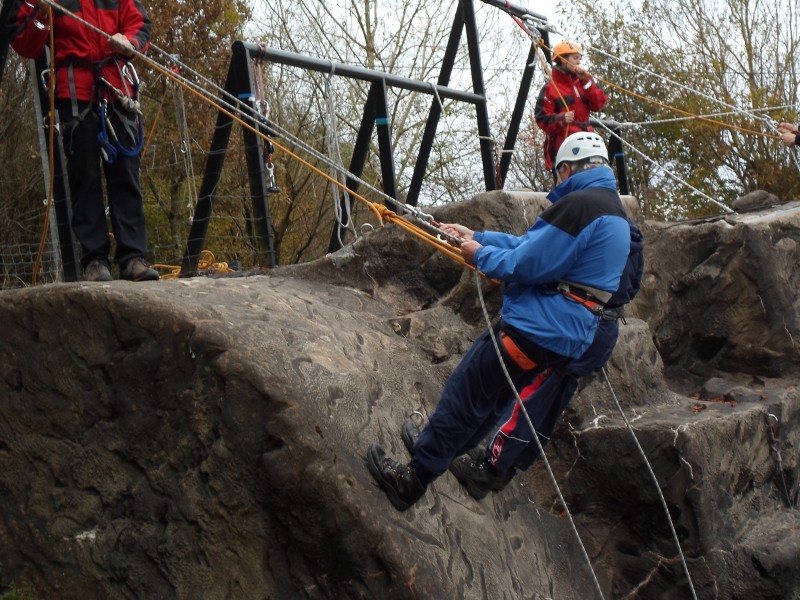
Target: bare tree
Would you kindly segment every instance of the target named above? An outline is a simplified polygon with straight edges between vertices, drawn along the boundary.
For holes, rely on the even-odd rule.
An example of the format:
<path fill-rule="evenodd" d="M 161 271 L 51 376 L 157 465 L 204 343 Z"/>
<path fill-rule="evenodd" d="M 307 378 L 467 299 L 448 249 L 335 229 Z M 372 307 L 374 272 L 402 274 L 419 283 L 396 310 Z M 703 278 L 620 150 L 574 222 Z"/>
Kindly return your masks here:
<path fill-rule="evenodd" d="M 789 201 L 800 193 L 800 174 L 795 157 L 775 140 L 774 122 L 797 119 L 800 32 L 797 7 L 793 0 L 726 0 L 717 4 L 697 0 L 656 0 L 645 3 L 623 0 L 608 5 L 594 0 L 581 0 L 575 5 L 581 30 L 591 42 L 590 51 L 598 73 L 613 85 L 606 111 L 612 118 L 632 124 L 625 137 L 640 154 L 629 152 L 632 185 L 648 217 L 694 217 L 722 212 L 708 197 L 726 205 L 749 190 L 765 189 Z"/>

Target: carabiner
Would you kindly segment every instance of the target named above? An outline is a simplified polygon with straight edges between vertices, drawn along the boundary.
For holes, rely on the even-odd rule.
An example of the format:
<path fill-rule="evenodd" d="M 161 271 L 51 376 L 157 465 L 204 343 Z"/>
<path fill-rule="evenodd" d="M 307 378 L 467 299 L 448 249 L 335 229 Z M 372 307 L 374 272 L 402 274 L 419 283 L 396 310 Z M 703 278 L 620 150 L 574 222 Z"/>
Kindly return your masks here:
<path fill-rule="evenodd" d="M 140 81 L 137 73 L 134 66 L 131 62 L 126 62 L 122 68 L 122 75 L 134 88 L 138 88 Z"/>
<path fill-rule="evenodd" d="M 50 89 L 49 84 L 51 69 L 48 68 L 43 70 L 40 75 L 40 82 L 45 93 L 49 93 Z"/>

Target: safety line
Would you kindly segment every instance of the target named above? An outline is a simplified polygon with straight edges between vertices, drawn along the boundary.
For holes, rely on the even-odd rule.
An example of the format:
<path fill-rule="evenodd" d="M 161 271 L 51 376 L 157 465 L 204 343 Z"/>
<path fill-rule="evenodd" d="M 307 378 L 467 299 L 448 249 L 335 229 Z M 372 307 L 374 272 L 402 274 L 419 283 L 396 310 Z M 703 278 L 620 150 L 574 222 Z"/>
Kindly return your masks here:
<path fill-rule="evenodd" d="M 650 163 L 674 181 L 687 187 L 703 198 L 723 209 L 725 212 L 731 214 L 736 212 L 723 203 L 709 196 L 676 175 L 636 148 L 628 141 L 623 138 L 617 133 L 612 130 L 606 125 L 599 121 L 600 126 L 608 132 L 612 136 L 617 138 L 620 142 L 628 147 L 641 157 Z"/>
<path fill-rule="evenodd" d="M 697 596 L 695 590 L 681 545 L 671 517 L 669 511 L 666 501 L 656 476 L 638 439 L 632 426 L 624 412 L 612 386 L 606 371 L 605 366 L 601 369 L 609 390 L 622 418 L 626 425 L 643 460 L 658 493 L 659 498 L 663 508 L 685 572 L 693 598 L 697 600 Z"/>
<path fill-rule="evenodd" d="M 739 114 L 745 115 L 758 120 L 762 121 L 774 130 L 776 130 L 775 126 L 765 117 L 761 117 L 748 112 L 743 109 L 680 83 L 629 61 L 625 61 L 591 45 L 588 49 L 609 58 L 638 70 L 648 75 L 653 76 L 679 88 L 697 95 L 734 111 Z M 644 100 L 670 109 L 688 115 L 692 115 L 692 113 L 670 106 L 637 94 L 631 91 L 604 80 L 600 80 L 624 92 Z M 708 120 L 713 123 L 722 125 L 728 128 L 739 129 L 744 132 L 762 136 L 773 139 L 779 139 L 779 135 L 771 135 L 760 132 L 743 129 L 720 121 Z"/>
<path fill-rule="evenodd" d="M 54 91 L 55 85 L 55 70 L 51 68 L 48 77 L 49 92 L 48 96 L 50 116 L 48 127 L 48 139 L 49 145 L 48 152 L 49 172 L 48 191 L 42 232 L 33 267 L 31 281 L 31 286 L 36 286 L 43 258 L 44 249 L 49 229 L 50 215 L 54 200 L 55 169 L 54 165 L 55 155 L 54 149 L 55 131 L 55 95 Z M 47 6 L 47 21 L 49 29 L 49 48 L 51 56 L 55 56 L 55 49 L 53 19 L 52 9 Z"/>
<path fill-rule="evenodd" d="M 651 120 L 639 122 L 622 122 L 618 123 L 621 128 L 632 128 L 650 126 L 673 123 L 692 120 L 701 117 L 709 117 L 730 116 L 739 114 L 739 111 L 726 111 L 722 112 L 718 112 L 701 115 L 695 115 L 656 120 Z M 747 113 L 766 112 L 776 110 L 796 109 L 798 105 L 792 104 L 785 104 L 785 105 L 757 108 L 744 109 Z"/>
<path fill-rule="evenodd" d="M 518 404 L 529 426 L 549 476 L 555 488 L 557 496 L 563 507 L 566 516 L 591 573 L 594 584 L 600 598 L 604 600 L 604 595 L 586 549 L 575 524 L 568 506 L 564 498 L 557 480 L 545 453 L 537 432 L 532 422 L 521 398 L 506 367 L 492 327 L 492 323 L 485 302 L 481 285 L 481 281 L 476 272 L 475 280 L 477 291 L 485 321 L 502 370 Z"/>

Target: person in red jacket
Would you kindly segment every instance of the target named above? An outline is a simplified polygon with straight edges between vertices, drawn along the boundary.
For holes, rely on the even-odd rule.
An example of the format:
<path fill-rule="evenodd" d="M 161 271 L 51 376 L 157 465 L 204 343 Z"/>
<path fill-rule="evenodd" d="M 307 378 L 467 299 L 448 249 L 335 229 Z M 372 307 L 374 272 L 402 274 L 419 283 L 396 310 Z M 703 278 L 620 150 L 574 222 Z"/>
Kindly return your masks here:
<path fill-rule="evenodd" d="M 545 132 L 544 150 L 545 168 L 553 173 L 554 160 L 562 142 L 571 134 L 583 131 L 592 131 L 589 121 L 590 112 L 601 110 L 608 100 L 607 94 L 599 87 L 590 74 L 581 64 L 583 50 L 579 44 L 569 41 L 563 41 L 555 45 L 552 52 L 554 64 L 551 73 L 551 79 L 541 88 L 535 107 L 534 117 L 538 127 Z M 558 180 L 554 172 L 554 181 Z"/>
<path fill-rule="evenodd" d="M 144 52 L 149 45 L 152 23 L 139 0 L 73 0 L 63 4 L 73 15 L 54 9 L 36 0 L 26 0 L 20 4 L 11 43 L 16 52 L 25 58 L 36 58 L 44 52 L 49 40 L 49 29 L 53 28 L 55 56 L 50 65 L 55 71 L 56 108 L 66 157 L 72 210 L 71 227 L 82 248 L 81 262 L 86 281 L 108 281 L 112 279 L 109 260 L 111 246 L 103 197 L 102 177 L 105 176 L 109 213 L 115 244 L 114 260 L 119 265 L 120 278 L 133 281 L 158 280 L 160 275 L 145 261 L 147 246 L 145 218 L 139 178 L 142 137 L 142 126 L 137 97 L 138 79 L 130 61 L 135 51 Z M 81 21 L 85 21 L 107 35 L 103 35 Z"/>

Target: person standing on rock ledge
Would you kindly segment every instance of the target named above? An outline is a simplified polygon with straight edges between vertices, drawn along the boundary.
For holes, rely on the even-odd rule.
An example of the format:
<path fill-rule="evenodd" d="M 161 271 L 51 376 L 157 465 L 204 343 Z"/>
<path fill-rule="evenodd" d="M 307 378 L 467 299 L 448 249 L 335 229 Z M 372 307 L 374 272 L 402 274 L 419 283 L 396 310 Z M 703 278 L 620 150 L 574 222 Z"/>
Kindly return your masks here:
<path fill-rule="evenodd" d="M 541 88 L 535 107 L 534 116 L 537 125 L 545 134 L 543 149 L 546 170 L 553 174 L 556 183 L 559 177 L 554 169 L 556 155 L 562 143 L 570 134 L 583 131 L 588 132 L 593 131 L 590 121 L 591 112 L 601 111 L 608 100 L 608 96 L 582 64 L 583 48 L 576 42 L 565 40 L 554 46 L 552 51 L 553 63 L 549 81 Z"/>
<path fill-rule="evenodd" d="M 500 321 L 479 337 L 447 380 L 436 408 L 416 442 L 411 463 L 404 464 L 390 458 L 379 444 L 371 444 L 367 452 L 367 467 L 396 510 L 407 510 L 424 495 L 428 485 L 447 470 L 454 458 L 475 447 L 492 430 L 500 414 L 516 399 L 508 380 L 519 390 L 548 368 L 562 368 L 586 351 L 595 336 L 602 309 L 618 285 L 630 251 L 630 232 L 627 217 L 618 194 L 605 143 L 596 133 L 580 132 L 567 137 L 556 156 L 556 173 L 569 190 L 559 201 L 541 214 L 527 232 L 521 236 L 497 232 L 475 232 L 459 224 L 443 224 L 442 230 L 460 239 L 461 255 L 485 275 L 506 282 Z M 495 351 L 493 336 L 497 339 L 501 356 Z M 501 367 L 501 357 L 508 374 L 508 378 Z"/>
<path fill-rule="evenodd" d="M 55 56 L 50 58 L 55 74 L 56 108 L 66 156 L 71 205 L 71 227 L 82 248 L 81 262 L 85 281 L 112 281 L 109 259 L 111 247 L 103 196 L 102 175 L 105 175 L 110 219 L 115 241 L 115 261 L 120 265 L 120 278 L 133 281 L 159 280 L 159 273 L 144 260 L 147 253 L 147 237 L 140 181 L 142 126 L 138 98 L 139 81 L 131 61 L 135 51 L 143 52 L 149 44 L 152 24 L 139 0 L 74 0 L 64 5 L 102 33 L 93 32 L 75 18 L 36 0 L 21 2 L 11 43 L 16 52 L 25 58 L 37 58 L 44 53 L 52 26 Z"/>

